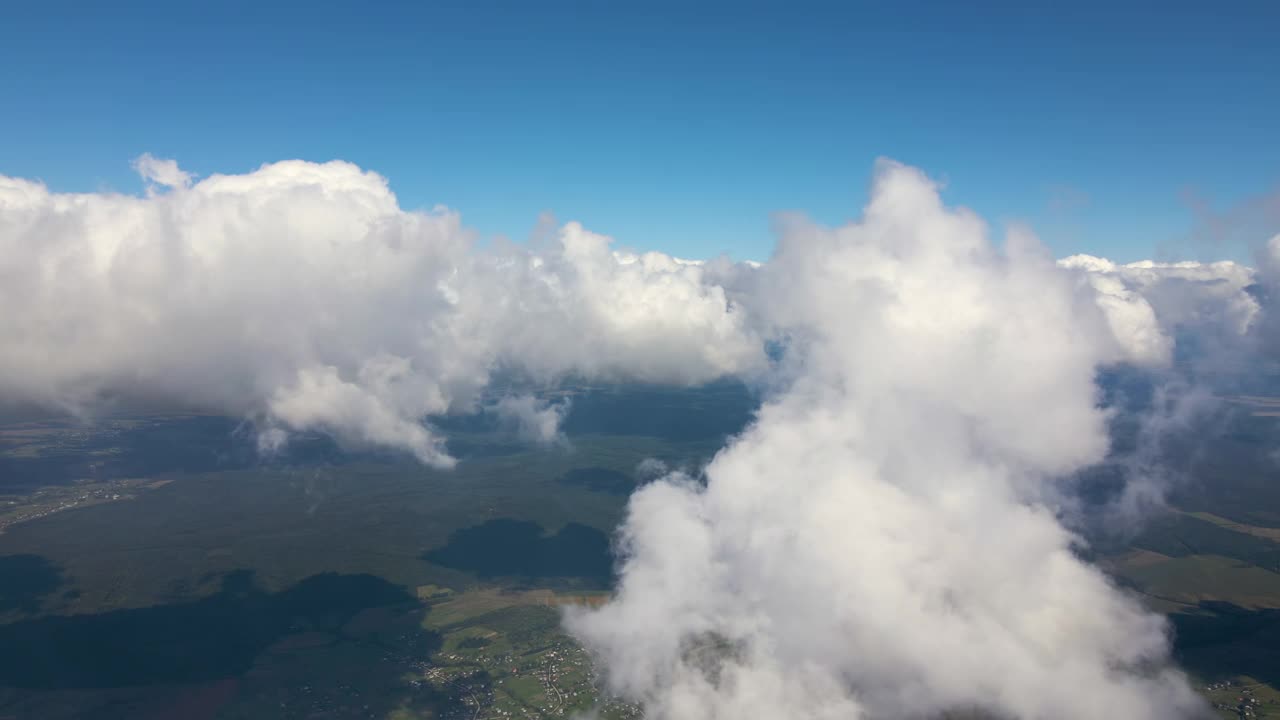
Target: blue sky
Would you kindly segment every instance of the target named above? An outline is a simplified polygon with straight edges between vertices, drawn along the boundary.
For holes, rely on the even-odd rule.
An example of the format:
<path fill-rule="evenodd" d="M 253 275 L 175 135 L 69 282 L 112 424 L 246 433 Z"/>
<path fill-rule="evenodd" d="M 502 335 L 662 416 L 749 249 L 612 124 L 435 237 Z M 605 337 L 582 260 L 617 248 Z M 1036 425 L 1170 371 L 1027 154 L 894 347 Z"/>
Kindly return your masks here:
<path fill-rule="evenodd" d="M 143 152 L 174 158 L 193 173 L 241 172 L 278 158 L 346 159 L 386 175 L 405 208 L 449 204 L 480 232 L 525 239 L 543 210 L 617 237 L 625 245 L 698 257 L 727 252 L 738 258 L 765 259 L 772 245 L 768 219 L 775 210 L 801 210 L 832 224 L 858 215 L 874 158 L 884 155 L 922 167 L 947 182 L 947 201 L 971 206 L 993 222 L 1027 221 L 1059 255 L 1086 251 L 1120 258 L 1239 255 L 1239 248 L 1187 242 L 1198 226 L 1196 205 L 1228 210 L 1280 187 L 1280 3 L 723 3 L 77 3 L 6 3 L 0 13 L 0 173 L 41 178 L 55 189 L 141 191 L 128 161 Z"/>

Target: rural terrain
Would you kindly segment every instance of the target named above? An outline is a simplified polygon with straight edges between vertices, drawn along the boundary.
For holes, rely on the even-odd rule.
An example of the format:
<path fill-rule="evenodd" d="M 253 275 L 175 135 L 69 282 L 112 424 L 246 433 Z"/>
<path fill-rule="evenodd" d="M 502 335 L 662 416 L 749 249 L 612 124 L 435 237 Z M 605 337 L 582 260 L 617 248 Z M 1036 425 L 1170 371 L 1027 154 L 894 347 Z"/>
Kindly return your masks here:
<path fill-rule="evenodd" d="M 481 414 L 442 423 L 460 463 L 453 471 L 432 471 L 402 457 L 345 451 L 320 436 L 296 438 L 286 457 L 263 459 L 239 422 L 195 413 L 116 417 L 89 427 L 53 420 L 10 423 L 0 432 L 0 718 L 370 718 L 374 719 L 640 717 L 640 708 L 608 695 L 590 657 L 559 628 L 564 606 L 604 602 L 613 578 L 612 534 L 649 458 L 693 471 L 748 422 L 756 399 L 738 385 L 686 390 L 579 388 L 573 395 L 565 442 L 549 448 L 526 445 Z M 1280 490 L 1271 453 L 1279 421 L 1266 398 L 1227 402 L 1213 444 L 1184 459 L 1167 508 L 1127 528 L 1098 535 L 1086 551 L 1124 588 L 1170 618 L 1177 657 L 1222 718 L 1280 718 Z"/>

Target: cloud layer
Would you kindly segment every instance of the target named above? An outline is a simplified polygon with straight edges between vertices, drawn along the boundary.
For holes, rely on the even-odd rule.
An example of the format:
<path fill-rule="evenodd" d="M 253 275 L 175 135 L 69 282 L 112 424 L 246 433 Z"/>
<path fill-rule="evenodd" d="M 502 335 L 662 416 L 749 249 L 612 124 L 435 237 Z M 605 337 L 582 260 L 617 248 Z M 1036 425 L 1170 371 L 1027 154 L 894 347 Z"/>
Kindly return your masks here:
<path fill-rule="evenodd" d="M 34 182 L 0 176 L 0 338 L 0 402 L 53 407 L 87 415 L 113 400 L 174 403 L 253 418 L 274 445 L 285 430 L 323 429 L 347 444 L 399 447 L 434 465 L 450 464 L 439 437 L 421 422 L 425 417 L 471 406 L 495 369 L 508 367 L 541 381 L 573 373 L 596 378 L 627 377 L 656 382 L 695 383 L 763 366 L 760 342 L 747 330 L 718 287 L 702 282 L 703 269 L 662 256 L 617 257 L 606 238 L 569 223 L 539 253 L 513 246 L 481 251 L 454 212 L 403 212 L 382 178 L 346 163 L 280 162 L 238 177 L 215 175 L 196 183 L 173 162 L 142 156 L 135 165 L 153 187 L 145 198 L 114 194 L 57 194 Z"/>

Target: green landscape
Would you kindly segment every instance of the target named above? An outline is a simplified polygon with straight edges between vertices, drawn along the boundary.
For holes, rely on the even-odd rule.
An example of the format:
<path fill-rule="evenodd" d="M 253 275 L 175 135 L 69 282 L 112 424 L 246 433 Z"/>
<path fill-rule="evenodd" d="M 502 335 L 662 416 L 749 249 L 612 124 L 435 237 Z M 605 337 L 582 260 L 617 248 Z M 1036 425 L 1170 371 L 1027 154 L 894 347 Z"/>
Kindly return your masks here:
<path fill-rule="evenodd" d="M 0 501 L 0 590 L 0 718 L 398 718 L 567 717 L 591 710 L 603 718 L 636 717 L 639 709 L 603 696 L 589 659 L 560 629 L 561 606 L 604 600 L 612 578 L 611 536 L 645 459 L 696 469 L 746 420 L 751 402 L 740 387 L 710 388 L 695 395 L 663 390 L 597 393 L 577 400 L 568 445 L 531 447 L 472 417 L 450 426 L 451 448 L 463 459 L 455 470 L 434 471 L 404 457 L 344 455 L 315 439 L 292 454 L 303 461 L 261 464 L 225 420 L 200 416 L 141 417 L 117 420 L 100 433 L 54 423 L 14 426 L 1 436 L 10 478 L 34 467 L 52 478 L 60 468 L 75 476 L 60 484 L 9 486 Z"/>
<path fill-rule="evenodd" d="M 740 387 L 714 387 L 700 391 L 583 392 L 577 400 L 566 445 L 530 447 L 472 417 L 447 428 L 462 460 L 454 471 L 432 471 L 404 458 L 340 453 L 317 438 L 302 443 L 292 462 L 263 462 L 244 449 L 229 423 L 200 415 L 121 419 L 99 434 L 56 423 L 13 425 L 1 435 L 7 468 L 71 469 L 64 483 L 8 485 L 0 519 L 0 718 L 462 718 L 639 718 L 641 709 L 604 693 L 590 657 L 559 629 L 562 607 L 606 600 L 613 577 L 612 536 L 647 458 L 694 470 L 748 419 L 752 400 Z M 1233 430 L 1199 460 L 1172 498 L 1174 508 L 1149 518 L 1135 535 L 1096 545 L 1096 561 L 1122 585 L 1171 619 L 1178 659 L 1223 718 L 1280 718 L 1280 511 L 1260 447 L 1277 419 L 1236 410 Z"/>
<path fill-rule="evenodd" d="M 1136 593 L 1150 608 L 1168 615 L 1174 634 L 1176 657 L 1222 718 L 1280 718 L 1280 485 L 1275 484 L 1276 460 L 1271 454 L 1280 419 L 1255 401 L 1243 403 L 1228 397 L 1225 413 L 1206 442 L 1186 444 L 1196 452 L 1178 456 L 1179 479 L 1174 483 L 1167 510 L 1146 518 L 1133 536 L 1101 543 L 1100 564 L 1124 587 Z"/>

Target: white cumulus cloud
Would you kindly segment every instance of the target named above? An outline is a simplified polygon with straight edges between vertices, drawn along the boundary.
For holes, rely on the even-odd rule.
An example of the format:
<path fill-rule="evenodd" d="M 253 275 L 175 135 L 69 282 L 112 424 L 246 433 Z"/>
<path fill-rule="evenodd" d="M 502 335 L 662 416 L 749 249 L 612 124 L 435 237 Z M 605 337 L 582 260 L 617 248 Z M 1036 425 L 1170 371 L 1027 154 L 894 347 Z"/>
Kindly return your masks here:
<path fill-rule="evenodd" d="M 192 179 L 192 175 L 182 170 L 174 159 L 165 159 L 154 157 L 149 153 L 145 153 L 134 160 L 133 167 L 146 181 L 156 186 L 173 188 L 178 187 L 184 188 L 190 185 Z"/>
<path fill-rule="evenodd" d="M 23 179 L 0 176 L 0 398 L 10 404 L 51 406 L 86 415 L 116 400 L 169 403 L 247 416 L 272 435 L 264 447 L 277 447 L 285 430 L 320 429 L 353 446 L 370 445 L 405 449 L 429 464 L 451 464 L 438 435 L 422 422 L 426 417 L 473 406 L 495 368 L 514 368 L 545 382 L 567 375 L 695 384 L 764 365 L 760 346 L 718 287 L 705 281 L 701 267 L 650 253 L 638 261 L 619 260 L 608 239 L 572 223 L 558 230 L 540 253 L 512 246 L 481 251 L 453 211 L 403 211 L 382 177 L 347 163 L 278 162 L 243 175 L 213 175 L 195 183 L 172 162 L 143 156 L 136 165 L 146 178 L 170 190 L 141 197 L 106 193 L 64 194 Z"/>
<path fill-rule="evenodd" d="M 565 439 L 560 430 L 560 426 L 571 407 L 568 399 L 553 403 L 527 394 L 502 397 L 496 404 L 494 409 L 501 420 L 514 427 L 518 437 L 537 444 L 548 445 L 563 443 Z"/>
<path fill-rule="evenodd" d="M 1097 407 L 1093 375 L 1099 366 L 1133 358 L 1103 296 L 1056 264 L 1027 236 L 1010 237 L 1003 252 L 992 245 L 979 217 L 943 206 L 932 183 L 915 169 L 883 162 L 862 221 L 832 230 L 796 218 L 787 223 L 776 254 L 752 281 L 763 323 L 787 330 L 790 386 L 764 405 L 755 423 L 707 466 L 705 488 L 680 474 L 645 486 L 633 496 L 621 534 L 624 557 L 617 595 L 605 607 L 570 613 L 569 628 L 602 660 L 614 690 L 644 703 L 649 716 L 673 720 L 749 717 L 771 718 L 934 717 L 948 711 L 980 709 L 1004 717 L 1073 719 L 1114 715 L 1149 719 L 1194 716 L 1203 706 L 1168 659 L 1165 625 L 1073 553 L 1075 539 L 1039 501 L 1052 478 L 1101 460 L 1106 451 L 1105 413 Z"/>
<path fill-rule="evenodd" d="M 1203 332 L 1211 328 L 1239 336 L 1248 332 L 1259 311 L 1258 302 L 1245 290 L 1256 281 L 1256 273 L 1252 268 L 1230 261 L 1207 263 L 1188 261 L 1173 263 L 1142 261 L 1122 265 L 1089 255 L 1076 255 L 1058 261 L 1064 267 L 1083 272 L 1117 314 L 1118 329 L 1128 327 L 1131 321 L 1145 327 L 1150 322 L 1138 316 L 1154 315 L 1163 331 L 1171 332 L 1184 327 Z M 1156 338 L 1142 338 L 1142 342 L 1157 343 Z"/>

